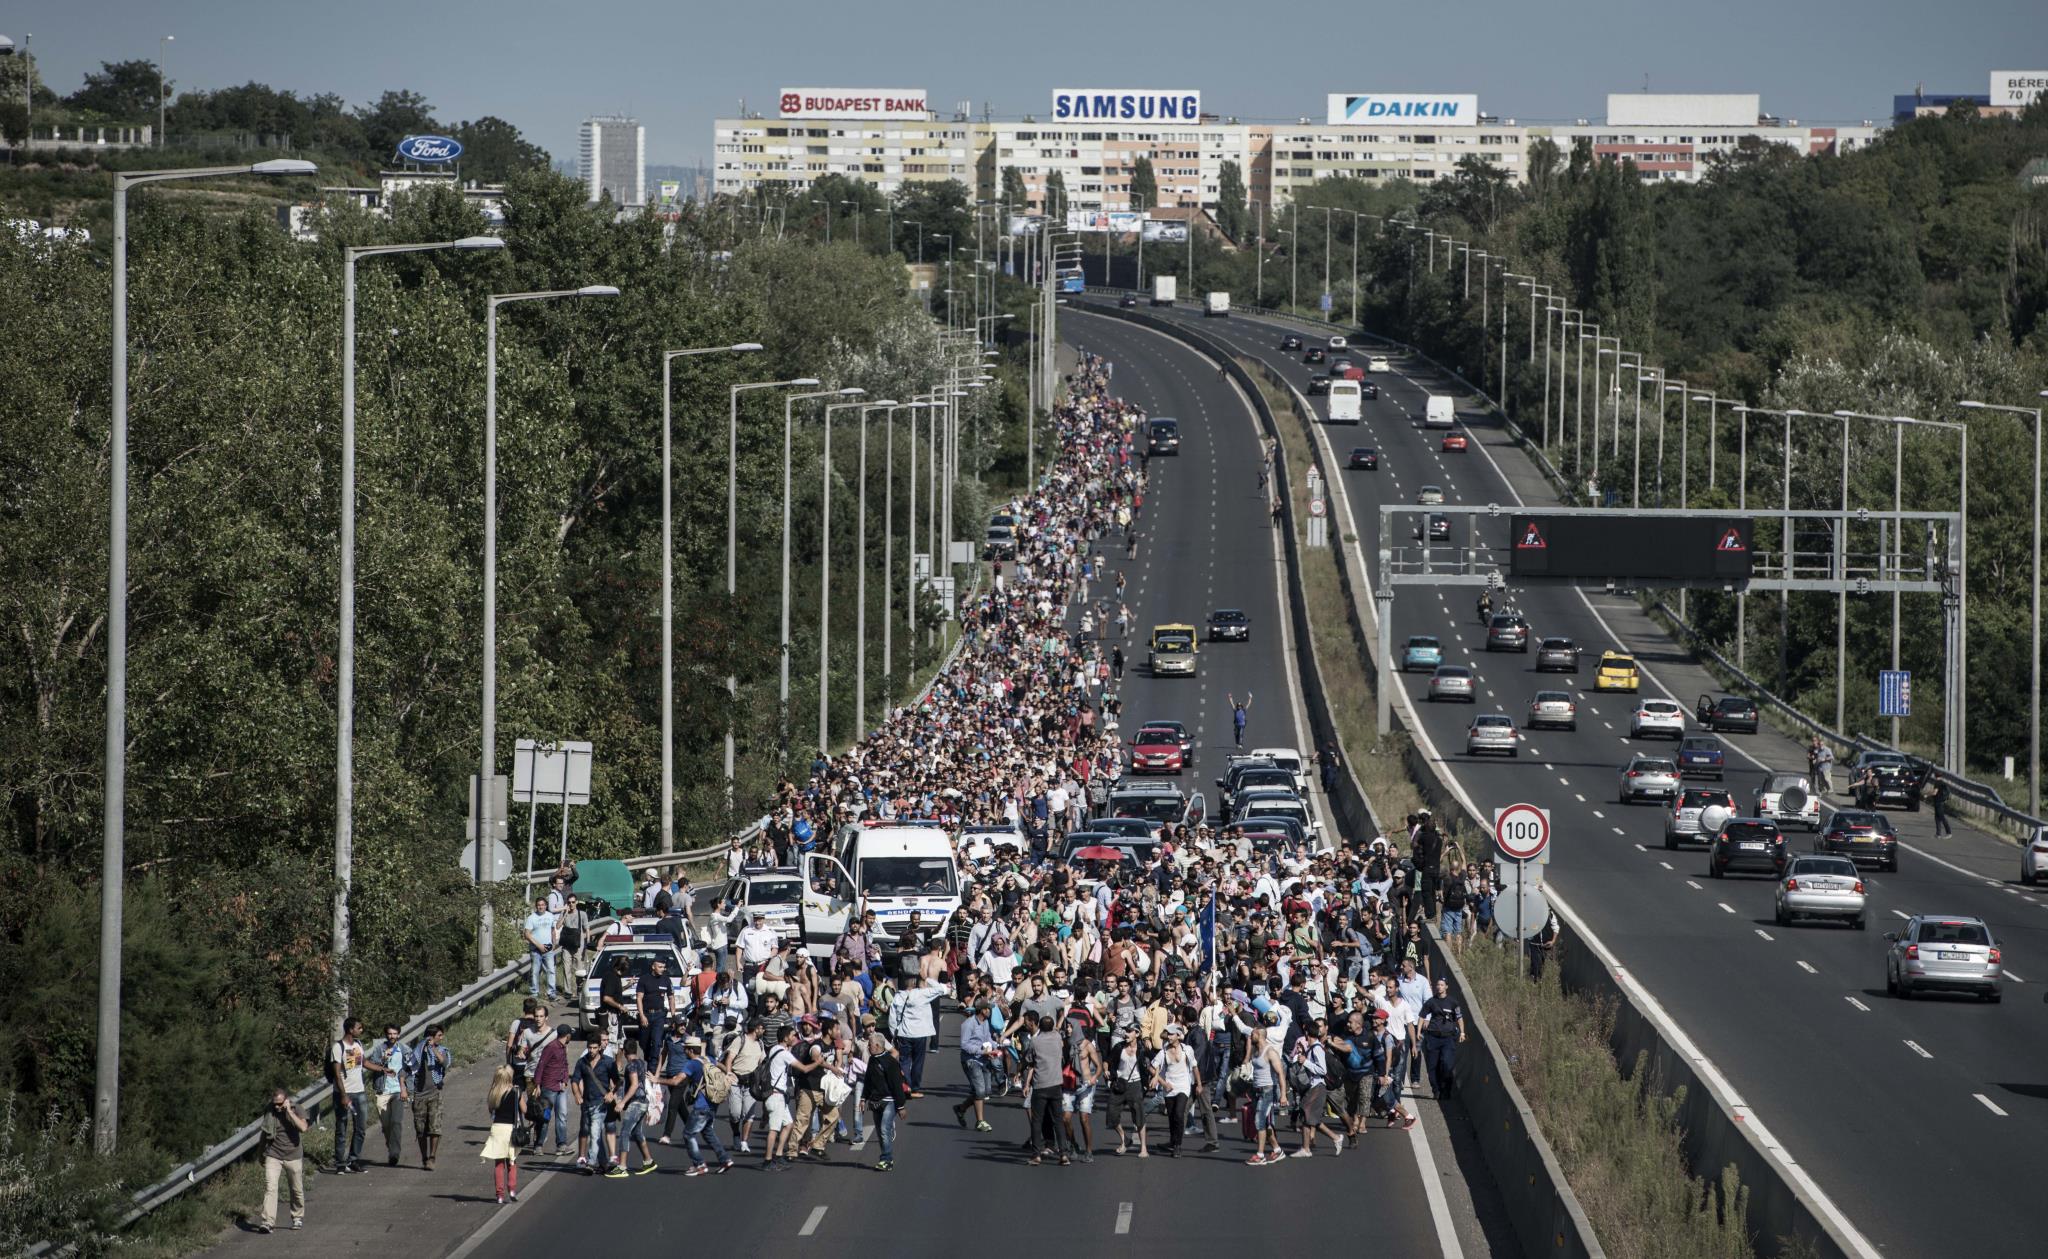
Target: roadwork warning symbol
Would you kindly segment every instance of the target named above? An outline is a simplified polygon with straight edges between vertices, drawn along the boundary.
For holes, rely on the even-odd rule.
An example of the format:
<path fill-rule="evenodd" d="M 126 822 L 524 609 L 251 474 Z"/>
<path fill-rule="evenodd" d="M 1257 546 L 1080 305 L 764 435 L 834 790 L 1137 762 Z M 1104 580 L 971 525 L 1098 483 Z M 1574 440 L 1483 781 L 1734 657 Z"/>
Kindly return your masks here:
<path fill-rule="evenodd" d="M 1547 549 L 1547 544 L 1538 521 L 1530 520 L 1516 545 L 1518 550 L 1540 550 Z"/>
<path fill-rule="evenodd" d="M 1724 533 L 1717 547 L 1718 552 L 1743 552 L 1747 549 L 1743 542 L 1738 529 L 1730 526 Z"/>

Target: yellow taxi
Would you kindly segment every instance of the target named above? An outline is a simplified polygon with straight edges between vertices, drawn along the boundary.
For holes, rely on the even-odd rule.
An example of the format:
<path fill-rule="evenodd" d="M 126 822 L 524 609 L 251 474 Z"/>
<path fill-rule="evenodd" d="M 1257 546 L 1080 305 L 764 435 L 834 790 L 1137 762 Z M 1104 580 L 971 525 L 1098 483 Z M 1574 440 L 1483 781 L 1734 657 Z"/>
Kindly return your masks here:
<path fill-rule="evenodd" d="M 1595 672 L 1594 685 L 1595 692 L 1606 691 L 1637 692 L 1639 688 L 1639 677 L 1637 665 L 1631 656 L 1619 652 L 1607 651 L 1602 654 Z"/>
<path fill-rule="evenodd" d="M 1192 677 L 1197 675 L 1198 636 L 1193 624 L 1159 624 L 1152 629 L 1148 658 L 1149 672 L 1154 676 L 1182 675 Z"/>

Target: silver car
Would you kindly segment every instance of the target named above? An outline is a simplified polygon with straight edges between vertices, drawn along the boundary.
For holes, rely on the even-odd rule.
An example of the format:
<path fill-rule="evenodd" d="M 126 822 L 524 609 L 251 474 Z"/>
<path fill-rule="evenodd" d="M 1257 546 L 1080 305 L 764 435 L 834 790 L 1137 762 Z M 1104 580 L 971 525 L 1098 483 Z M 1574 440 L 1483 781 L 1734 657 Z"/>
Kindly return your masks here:
<path fill-rule="evenodd" d="M 2020 878 L 2023 884 L 2033 885 L 2048 878 L 2048 826 L 2037 829 L 2022 850 Z"/>
<path fill-rule="evenodd" d="M 1859 931 L 1867 926 L 1864 883 L 1853 861 L 1845 857 L 1829 855 L 1796 856 L 1777 885 L 1775 895 L 1775 920 L 1780 927 L 1790 926 L 1798 916 L 1844 918 Z"/>
<path fill-rule="evenodd" d="M 1442 505 L 1445 501 L 1444 491 L 1440 485 L 1426 484 L 1421 486 L 1416 498 L 1417 505 Z"/>
<path fill-rule="evenodd" d="M 1795 824 L 1817 834 L 1821 824 L 1819 796 L 1813 789 L 1809 776 L 1802 771 L 1770 771 L 1753 795 L 1752 812 L 1754 816 L 1775 820 L 1783 830 Z"/>
<path fill-rule="evenodd" d="M 1503 752 L 1510 757 L 1518 756 L 1519 735 L 1511 718 L 1503 714 L 1481 714 L 1474 718 L 1467 735 L 1467 755 L 1476 755 L 1483 752 Z"/>
<path fill-rule="evenodd" d="M 1576 731 L 1576 704 L 1570 694 L 1564 691 L 1546 690 L 1537 692 L 1530 706 L 1525 723 L 1530 729 L 1543 728 L 1559 728 Z"/>
<path fill-rule="evenodd" d="M 1945 990 L 1970 992 L 1995 1003 L 2001 999 L 2002 956 L 1987 926 L 1981 919 L 1959 915 L 1916 915 L 1899 932 L 1887 932 L 1886 991 L 1905 1000 L 1920 990 Z"/>
<path fill-rule="evenodd" d="M 1673 802 L 1666 814 L 1664 826 L 1664 848 L 1674 850 L 1682 843 L 1708 843 L 1711 837 L 1702 816 L 1707 809 L 1717 807 L 1728 817 L 1733 817 L 1736 811 L 1732 794 L 1720 788 L 1687 787 Z"/>
<path fill-rule="evenodd" d="M 1680 775 L 1675 760 L 1667 756 L 1635 755 L 1619 772 L 1619 802 L 1628 805 L 1645 798 L 1675 799 L 1680 793 Z"/>
<path fill-rule="evenodd" d="M 1432 701 L 1443 699 L 1476 702 L 1473 677 L 1470 669 L 1464 666 L 1444 664 L 1437 667 L 1428 683 L 1427 698 Z"/>

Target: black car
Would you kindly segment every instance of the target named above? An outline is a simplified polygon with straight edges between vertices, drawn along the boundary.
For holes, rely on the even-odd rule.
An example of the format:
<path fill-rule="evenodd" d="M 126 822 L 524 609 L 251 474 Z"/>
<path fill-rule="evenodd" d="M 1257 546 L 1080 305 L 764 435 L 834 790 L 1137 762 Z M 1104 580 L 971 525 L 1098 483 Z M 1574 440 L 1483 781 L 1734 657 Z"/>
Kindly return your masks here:
<path fill-rule="evenodd" d="M 1171 454 L 1177 456 L 1180 448 L 1180 432 L 1177 420 L 1168 418 L 1157 418 L 1150 422 L 1148 430 L 1148 448 L 1151 455 Z"/>
<path fill-rule="evenodd" d="M 1229 608 L 1220 608 L 1212 611 L 1208 618 L 1208 633 L 1211 641 L 1229 640 L 1234 641 L 1248 641 L 1250 630 L 1249 617 L 1243 610 Z"/>
<path fill-rule="evenodd" d="M 1738 696 L 1722 696 L 1717 699 L 1707 695 L 1701 695 L 1696 703 L 1695 716 L 1696 723 L 1710 732 L 1730 731 L 1755 734 L 1759 728 L 1759 711 L 1754 701 Z"/>
<path fill-rule="evenodd" d="M 1366 400 L 1377 400 L 1380 395 L 1379 387 L 1376 382 L 1366 381 L 1361 383 L 1361 399 Z"/>
<path fill-rule="evenodd" d="M 1120 297 L 1118 305 L 1122 308 L 1133 308 L 1138 304 L 1135 294 L 1126 293 Z"/>
<path fill-rule="evenodd" d="M 1327 359 L 1327 351 L 1320 347 L 1309 347 L 1303 354 L 1303 364 L 1313 364 L 1324 363 Z"/>
<path fill-rule="evenodd" d="M 1427 540 L 1434 542 L 1439 541 L 1447 542 L 1450 538 L 1450 521 L 1447 515 L 1439 513 L 1429 513 L 1426 521 Z M 1416 528 L 1416 538 L 1423 539 L 1424 531 L 1423 525 Z"/>
<path fill-rule="evenodd" d="M 1898 753 L 1877 751 L 1860 752 L 1849 768 L 1849 781 L 1858 809 L 1873 810 L 1888 804 L 1901 806 L 1913 812 L 1921 809 L 1922 793 L 1932 770 L 1929 766 Z"/>
<path fill-rule="evenodd" d="M 1308 396 L 1326 396 L 1329 392 L 1332 378 L 1327 374 L 1319 374 L 1311 377 L 1305 391 Z"/>
<path fill-rule="evenodd" d="M 1709 876 L 1715 878 L 1740 870 L 1768 873 L 1774 877 L 1782 874 L 1789 861 L 1789 851 L 1785 836 L 1774 821 L 1757 818 L 1737 818 L 1726 822 L 1709 845 Z"/>
<path fill-rule="evenodd" d="M 1846 856 L 1855 862 L 1872 864 L 1888 871 L 1896 871 L 1898 867 L 1896 834 L 1888 818 L 1872 809 L 1837 810 L 1814 840 L 1814 852 Z"/>
<path fill-rule="evenodd" d="M 1278 348 L 1282 351 L 1300 351 L 1303 347 L 1302 337 L 1292 334 L 1286 334 L 1283 338 Z"/>
<path fill-rule="evenodd" d="M 1379 452 L 1374 447 L 1356 447 L 1349 452 L 1348 467 L 1352 469 L 1372 470 L 1376 471 L 1379 467 Z"/>

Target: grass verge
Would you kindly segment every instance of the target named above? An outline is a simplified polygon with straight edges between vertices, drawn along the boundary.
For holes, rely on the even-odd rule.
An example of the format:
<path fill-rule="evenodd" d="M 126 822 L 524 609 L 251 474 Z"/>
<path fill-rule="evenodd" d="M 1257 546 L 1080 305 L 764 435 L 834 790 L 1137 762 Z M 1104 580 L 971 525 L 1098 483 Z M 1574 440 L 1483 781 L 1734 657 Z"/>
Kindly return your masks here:
<path fill-rule="evenodd" d="M 1617 1259 L 1750 1259 L 1756 1252 L 1744 1224 L 1749 1193 L 1730 1166 L 1712 1181 L 1693 1175 L 1682 1149 L 1683 1133 L 1678 1117 L 1684 1090 L 1666 1096 L 1642 1056 L 1625 1075 L 1609 1049 L 1613 1006 L 1563 992 L 1554 967 L 1535 983 L 1522 977 L 1515 951 L 1481 942 L 1466 948 L 1459 959 L 1478 1006 L 1512 1065 L 1517 1081 L 1607 1253 Z"/>

